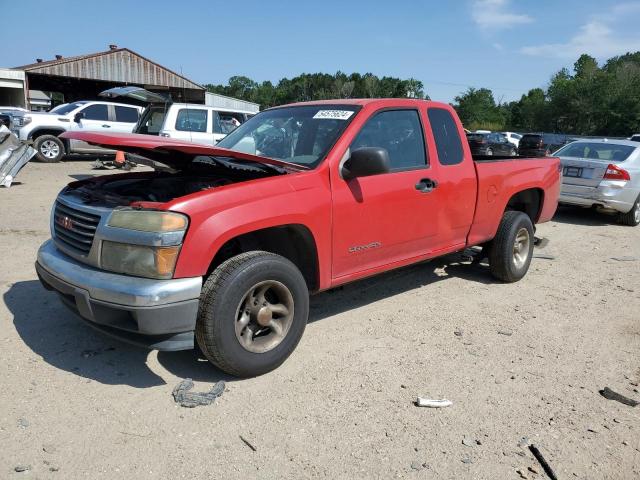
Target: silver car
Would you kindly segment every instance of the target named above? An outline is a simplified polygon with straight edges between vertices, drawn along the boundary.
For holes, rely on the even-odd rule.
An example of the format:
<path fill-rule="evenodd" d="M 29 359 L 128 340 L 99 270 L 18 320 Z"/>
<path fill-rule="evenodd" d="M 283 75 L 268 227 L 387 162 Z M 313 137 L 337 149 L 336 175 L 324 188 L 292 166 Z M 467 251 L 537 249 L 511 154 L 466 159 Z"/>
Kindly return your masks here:
<path fill-rule="evenodd" d="M 581 140 L 573 142 L 563 147 L 553 155 L 561 158 L 563 169 L 563 177 L 559 203 L 587 207 L 594 207 L 607 212 L 616 213 L 623 224 L 634 226 L 640 225 L 640 144 L 632 141 L 604 139 L 600 140 Z"/>

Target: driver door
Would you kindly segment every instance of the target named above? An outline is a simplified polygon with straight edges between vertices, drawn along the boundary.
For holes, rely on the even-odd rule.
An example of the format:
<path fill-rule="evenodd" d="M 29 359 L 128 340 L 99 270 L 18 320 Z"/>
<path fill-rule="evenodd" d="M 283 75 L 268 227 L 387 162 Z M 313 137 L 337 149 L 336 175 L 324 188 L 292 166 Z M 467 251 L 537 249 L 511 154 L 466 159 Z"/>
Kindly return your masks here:
<path fill-rule="evenodd" d="M 91 104 L 78 111 L 75 115 L 82 114 L 82 117 L 76 122 L 74 117 L 71 122 L 70 130 L 75 131 L 88 131 L 107 132 L 111 131 L 111 123 L 109 120 L 109 106 L 106 104 Z M 90 153 L 95 152 L 105 153 L 111 151 L 77 140 L 70 140 L 71 152 Z"/>
<path fill-rule="evenodd" d="M 346 156 L 353 150 L 362 147 L 382 147 L 388 151 L 391 165 L 391 172 L 346 181 L 340 177 L 339 168 L 332 168 L 333 228 L 333 261 L 332 276 L 336 283 L 371 272 L 384 266 L 422 255 L 434 249 L 438 231 L 437 210 L 440 195 L 436 187 L 428 188 L 429 184 L 437 186 L 438 178 L 438 165 L 428 163 L 421 115 L 418 110 L 410 109 L 383 110 L 373 114 L 366 122 L 351 144 Z"/>

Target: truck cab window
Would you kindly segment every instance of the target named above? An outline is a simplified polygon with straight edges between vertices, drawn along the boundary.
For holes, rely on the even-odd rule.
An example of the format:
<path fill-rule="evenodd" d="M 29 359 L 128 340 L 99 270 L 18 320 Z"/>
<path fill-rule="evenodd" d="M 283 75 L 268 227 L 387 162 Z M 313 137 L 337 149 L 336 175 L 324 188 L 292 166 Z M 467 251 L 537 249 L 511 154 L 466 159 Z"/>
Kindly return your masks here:
<path fill-rule="evenodd" d="M 351 150 L 366 147 L 380 147 L 388 151 L 392 171 L 398 171 L 415 168 L 424 167 L 426 163 L 425 143 L 422 128 L 417 110 L 391 110 L 379 112 L 369 119 L 358 134 L 351 145 Z"/>
<path fill-rule="evenodd" d="M 108 121 L 108 106 L 105 104 L 95 104 L 87 107 L 82 110 L 82 113 L 84 113 L 84 119 L 89 120 L 93 120 Z"/>
<path fill-rule="evenodd" d="M 441 165 L 453 165 L 460 164 L 463 160 L 463 149 L 457 126 L 451 114 L 448 110 L 440 108 L 429 108 L 427 112 L 435 140 L 439 160 Z"/>

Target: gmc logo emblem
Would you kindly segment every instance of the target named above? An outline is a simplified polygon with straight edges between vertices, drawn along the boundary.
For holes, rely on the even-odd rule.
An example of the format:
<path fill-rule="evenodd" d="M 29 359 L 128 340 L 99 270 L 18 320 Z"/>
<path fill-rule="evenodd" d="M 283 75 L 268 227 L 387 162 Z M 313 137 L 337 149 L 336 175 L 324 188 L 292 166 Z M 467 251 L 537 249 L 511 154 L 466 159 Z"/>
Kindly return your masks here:
<path fill-rule="evenodd" d="M 74 229 L 73 228 L 73 222 L 69 217 L 65 216 L 61 217 L 58 217 L 57 222 L 59 225 L 68 230 Z"/>

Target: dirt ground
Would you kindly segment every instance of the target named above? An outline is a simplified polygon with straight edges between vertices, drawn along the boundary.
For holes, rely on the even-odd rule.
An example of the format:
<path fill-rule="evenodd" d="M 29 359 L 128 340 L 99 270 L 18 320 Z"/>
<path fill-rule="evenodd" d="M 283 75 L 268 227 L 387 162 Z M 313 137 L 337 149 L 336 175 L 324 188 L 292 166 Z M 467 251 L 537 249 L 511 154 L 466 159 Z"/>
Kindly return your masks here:
<path fill-rule="evenodd" d="M 33 265 L 38 246 L 48 238 L 49 210 L 59 189 L 71 180 L 95 174 L 86 161 L 28 165 L 17 178 L 21 183 L 0 191 L 0 293 L 0 478 L 81 479 L 221 478 L 225 479 L 338 478 L 494 479 L 547 478 L 525 444 L 535 443 L 561 479 L 628 479 L 640 477 L 640 409 L 605 399 L 597 392 L 605 386 L 640 401 L 640 228 L 618 226 L 610 218 L 586 211 L 561 208 L 554 221 L 539 227 L 538 233 L 551 241 L 539 254 L 553 255 L 554 259 L 534 258 L 529 274 L 517 284 L 495 284 L 484 265 L 469 265 L 459 255 L 407 268 L 313 297 L 311 319 L 301 343 L 290 359 L 275 372 L 245 381 L 227 377 L 191 352 L 157 353 L 131 347 L 98 334 L 76 318 L 37 281 Z M 213 405 L 189 409 L 175 405 L 170 392 L 184 377 L 192 377 L 201 392 L 224 378 L 228 389 Z M 417 408 L 413 403 L 417 396 L 451 399 L 453 407 L 441 409 Z M 240 435 L 257 449 L 250 450 Z M 611 257 L 632 257 L 619 262 Z"/>

